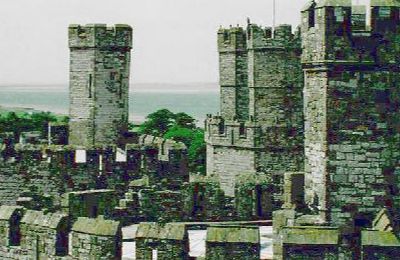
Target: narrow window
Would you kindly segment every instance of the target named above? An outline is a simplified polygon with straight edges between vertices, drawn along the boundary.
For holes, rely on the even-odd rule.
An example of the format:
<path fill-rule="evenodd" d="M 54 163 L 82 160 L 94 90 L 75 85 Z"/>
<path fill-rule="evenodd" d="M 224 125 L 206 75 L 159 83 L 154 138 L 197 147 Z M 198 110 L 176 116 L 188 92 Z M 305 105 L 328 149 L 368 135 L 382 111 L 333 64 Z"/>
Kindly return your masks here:
<path fill-rule="evenodd" d="M 315 26 L 315 9 L 309 9 L 308 14 L 308 27 L 311 28 Z"/>
<path fill-rule="evenodd" d="M 224 121 L 221 121 L 219 124 L 219 130 L 218 128 L 219 134 L 224 134 L 225 132 L 225 126 Z"/>
<path fill-rule="evenodd" d="M 245 127 L 244 123 L 240 123 L 239 131 L 239 135 L 242 136 L 244 136 L 246 131 L 244 130 L 246 130 Z"/>
<path fill-rule="evenodd" d="M 110 80 L 115 80 L 115 72 L 110 72 Z"/>
<path fill-rule="evenodd" d="M 92 98 L 92 80 L 93 82 L 92 78 L 92 74 L 89 74 L 88 90 L 88 98 Z"/>
<path fill-rule="evenodd" d="M 223 34 L 223 39 L 225 42 L 229 40 L 229 35 L 228 31 L 225 30 Z"/>

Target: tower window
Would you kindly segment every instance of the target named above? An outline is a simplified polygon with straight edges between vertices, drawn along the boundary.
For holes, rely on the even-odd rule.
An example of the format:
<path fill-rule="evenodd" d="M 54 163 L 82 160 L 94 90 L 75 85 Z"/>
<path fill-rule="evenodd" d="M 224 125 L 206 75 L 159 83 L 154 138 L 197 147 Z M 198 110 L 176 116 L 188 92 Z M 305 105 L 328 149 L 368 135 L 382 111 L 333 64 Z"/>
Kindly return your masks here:
<path fill-rule="evenodd" d="M 88 98 L 92 98 L 92 80 L 93 82 L 92 78 L 92 74 L 89 74 L 88 87 Z"/>
<path fill-rule="evenodd" d="M 224 121 L 221 121 L 218 126 L 218 130 L 219 134 L 224 134 L 225 132 L 225 126 Z"/>
<path fill-rule="evenodd" d="M 315 26 L 315 9 L 310 9 L 308 12 L 308 27 L 311 28 Z"/>
<path fill-rule="evenodd" d="M 246 132 L 245 130 L 245 126 L 244 123 L 240 123 L 239 131 L 239 135 L 242 136 L 244 136 Z"/>
<path fill-rule="evenodd" d="M 223 39 L 224 41 L 228 41 L 229 39 L 229 35 L 227 31 L 224 31 L 223 35 Z"/>
<path fill-rule="evenodd" d="M 110 80 L 115 80 L 116 78 L 116 72 L 110 72 Z"/>

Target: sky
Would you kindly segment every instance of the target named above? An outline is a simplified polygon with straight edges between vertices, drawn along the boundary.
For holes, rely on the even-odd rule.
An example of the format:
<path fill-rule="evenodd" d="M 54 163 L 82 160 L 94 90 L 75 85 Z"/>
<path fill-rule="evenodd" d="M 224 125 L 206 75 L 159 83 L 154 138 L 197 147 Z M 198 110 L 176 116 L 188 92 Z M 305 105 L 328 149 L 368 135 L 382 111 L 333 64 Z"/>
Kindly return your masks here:
<path fill-rule="evenodd" d="M 69 56 L 67 41 L 67 28 L 69 24 L 105 23 L 110 25 L 118 23 L 130 24 L 133 28 L 133 44 L 131 68 L 131 83 L 160 83 L 179 84 L 201 82 L 218 82 L 218 57 L 216 41 L 216 32 L 220 26 L 227 27 L 238 24 L 245 25 L 247 16 L 254 23 L 266 26 L 272 25 L 272 0 L 0 0 L 0 85 L 15 84 L 29 85 L 46 84 L 68 84 Z M 276 23 L 298 25 L 300 21 L 300 9 L 308 0 L 276 0 Z"/>

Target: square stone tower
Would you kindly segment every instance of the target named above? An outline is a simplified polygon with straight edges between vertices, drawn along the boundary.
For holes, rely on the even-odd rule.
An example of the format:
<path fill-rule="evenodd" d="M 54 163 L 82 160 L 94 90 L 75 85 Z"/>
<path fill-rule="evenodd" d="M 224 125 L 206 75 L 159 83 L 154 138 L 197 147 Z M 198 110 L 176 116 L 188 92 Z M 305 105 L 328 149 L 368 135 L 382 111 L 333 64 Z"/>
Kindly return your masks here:
<path fill-rule="evenodd" d="M 386 207 L 397 213 L 399 207 L 400 145 L 400 72 L 399 62 L 400 2 L 390 0 L 371 0 L 371 21 L 366 23 L 366 7 L 352 6 L 351 0 L 327 0 L 316 3 L 312 2 L 302 13 L 302 60 L 305 76 L 304 98 L 305 118 L 305 180 L 306 202 L 320 214 L 323 220 L 340 226 L 354 220 L 356 225 L 368 224 L 381 208 Z"/>
<path fill-rule="evenodd" d="M 233 27 L 226 29 L 221 28 L 218 32 L 218 45 L 220 69 L 221 107 L 220 116 L 209 116 L 206 122 L 207 164 L 207 175 L 216 175 L 219 179 L 221 185 L 227 196 L 234 196 L 236 181 L 236 177 L 241 174 L 265 173 L 272 178 L 277 187 L 277 198 L 281 193 L 281 186 L 284 171 L 303 171 L 303 104 L 302 100 L 303 76 L 300 60 L 300 43 L 299 34 L 293 34 L 291 25 L 281 25 L 275 28 L 274 37 L 271 28 L 263 28 L 249 22 L 247 28 Z"/>
<path fill-rule="evenodd" d="M 132 46 L 132 28 L 127 25 L 116 25 L 110 28 L 103 24 L 90 24 L 85 26 L 77 25 L 69 25 L 70 67 L 70 123 L 69 144 L 81 146 L 108 145 L 115 144 L 127 128 L 128 120 L 128 105 L 130 62 L 130 53 Z"/>

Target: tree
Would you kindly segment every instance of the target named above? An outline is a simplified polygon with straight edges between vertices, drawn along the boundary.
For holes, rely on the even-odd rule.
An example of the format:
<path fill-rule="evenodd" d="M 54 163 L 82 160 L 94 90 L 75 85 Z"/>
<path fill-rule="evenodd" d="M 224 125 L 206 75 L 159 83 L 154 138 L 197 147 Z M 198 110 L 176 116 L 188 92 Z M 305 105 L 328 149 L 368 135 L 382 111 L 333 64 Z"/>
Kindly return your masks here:
<path fill-rule="evenodd" d="M 149 134 L 157 136 L 163 136 L 169 129 L 169 128 L 173 126 L 174 122 L 175 114 L 170 111 L 167 109 L 162 109 L 150 114 L 146 117 L 146 121 L 140 126 L 140 133 L 147 134 Z"/>
<path fill-rule="evenodd" d="M 195 119 L 187 114 L 182 112 L 174 114 L 174 113 L 166 109 L 162 109 L 148 115 L 145 122 L 139 126 L 139 132 L 143 134 L 149 134 L 184 143 L 188 149 L 189 167 L 191 171 L 205 173 L 206 146 L 204 140 L 204 131 L 201 129 L 196 127 Z"/>
<path fill-rule="evenodd" d="M 197 129 L 194 133 L 193 138 L 188 150 L 189 164 L 189 168 L 194 172 L 205 173 L 206 171 L 206 144 L 204 140 L 204 130 L 200 129 Z"/>
<path fill-rule="evenodd" d="M 175 124 L 180 127 L 185 128 L 192 129 L 196 128 L 195 119 L 185 113 L 181 112 L 175 114 Z"/>
<path fill-rule="evenodd" d="M 6 113 L 0 115 L 0 132 L 13 132 L 17 140 L 21 132 L 32 131 L 40 131 L 44 132 L 46 127 L 49 122 L 54 122 L 58 121 L 63 122 L 68 122 L 68 117 L 62 116 L 58 118 L 57 116 L 49 112 L 39 112 L 31 114 L 25 113 L 6 112 Z"/>

